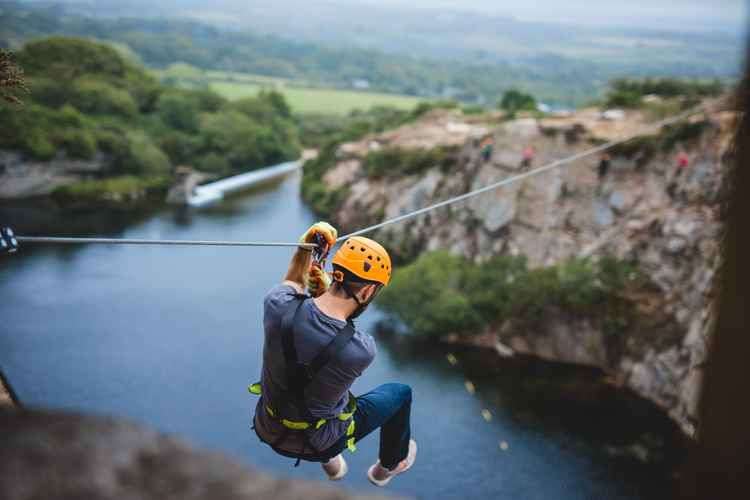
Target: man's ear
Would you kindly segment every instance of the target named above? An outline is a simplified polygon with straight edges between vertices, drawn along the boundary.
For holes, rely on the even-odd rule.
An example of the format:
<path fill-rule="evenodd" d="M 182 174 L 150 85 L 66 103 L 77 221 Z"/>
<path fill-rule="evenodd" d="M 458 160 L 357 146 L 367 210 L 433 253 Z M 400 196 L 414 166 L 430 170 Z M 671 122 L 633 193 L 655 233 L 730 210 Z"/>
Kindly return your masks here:
<path fill-rule="evenodd" d="M 363 302 L 367 302 L 370 300 L 377 290 L 377 285 L 373 284 L 369 284 L 362 288 L 361 293 L 361 299 Z"/>

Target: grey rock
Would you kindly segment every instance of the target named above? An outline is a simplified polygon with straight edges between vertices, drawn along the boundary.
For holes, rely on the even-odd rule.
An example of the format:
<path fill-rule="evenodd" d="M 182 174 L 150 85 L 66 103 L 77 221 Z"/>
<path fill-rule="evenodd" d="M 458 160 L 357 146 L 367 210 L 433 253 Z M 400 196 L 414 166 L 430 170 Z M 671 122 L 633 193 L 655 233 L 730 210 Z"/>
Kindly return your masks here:
<path fill-rule="evenodd" d="M 608 226 L 612 225 L 614 221 L 614 214 L 610 207 L 606 204 L 602 203 L 598 203 L 595 208 L 596 212 L 595 219 L 597 225 L 601 227 Z"/>
<path fill-rule="evenodd" d="M 198 450 L 178 440 L 118 419 L 53 412 L 13 412 L 0 408 L 0 429 L 4 438 L 0 450 L 0 498 L 5 500 L 68 499 L 103 500 L 261 500 L 271 499 L 302 500 L 363 498 L 314 483 L 279 479 L 250 469 L 221 454 Z"/>
<path fill-rule="evenodd" d="M 699 230 L 698 222 L 694 220 L 680 220 L 674 225 L 673 230 L 675 234 L 684 238 L 690 243 L 694 243 L 696 239 L 698 228 Z"/>
<path fill-rule="evenodd" d="M 19 199 L 50 194 L 59 187 L 77 182 L 94 174 L 105 171 L 106 165 L 104 158 L 100 156 L 90 161 L 74 160 L 58 158 L 45 162 L 27 160 L 20 153 L 5 151 L 0 151 L 0 199 Z"/>
<path fill-rule="evenodd" d="M 534 355 L 544 359 L 597 367 L 608 365 L 605 338 L 600 329 L 595 327 L 585 320 L 573 321 L 560 318 L 560 320 L 548 322 L 542 331 L 530 336 L 522 336 L 510 329 L 506 329 L 506 333 L 500 335 L 500 340 L 517 353 Z"/>
<path fill-rule="evenodd" d="M 537 120 L 530 118 L 523 118 L 508 122 L 502 126 L 502 131 L 509 136 L 516 138 L 530 139 L 531 138 L 539 135 L 539 128 Z"/>
<path fill-rule="evenodd" d="M 618 213 L 623 211 L 625 207 L 625 198 L 623 194 L 619 191 L 615 191 L 610 194 L 609 200 L 609 206 Z"/>
<path fill-rule="evenodd" d="M 669 253 L 674 254 L 678 254 L 682 252 L 687 246 L 687 242 L 684 238 L 676 237 L 670 239 L 667 243 L 666 249 Z"/>

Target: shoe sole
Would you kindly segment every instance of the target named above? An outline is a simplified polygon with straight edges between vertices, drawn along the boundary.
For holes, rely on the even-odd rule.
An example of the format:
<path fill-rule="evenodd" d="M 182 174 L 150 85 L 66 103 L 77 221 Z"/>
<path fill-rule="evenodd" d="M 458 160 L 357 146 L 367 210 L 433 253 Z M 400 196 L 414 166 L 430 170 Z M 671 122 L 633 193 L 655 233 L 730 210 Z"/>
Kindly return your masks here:
<path fill-rule="evenodd" d="M 383 480 L 376 480 L 373 472 L 376 466 L 380 464 L 379 460 L 368 469 L 367 476 L 369 481 L 374 485 L 378 487 L 386 487 L 392 479 L 400 474 L 408 471 L 415 463 L 417 452 L 417 444 L 415 440 L 410 440 L 409 449 L 409 455 L 412 455 L 411 463 L 408 464 L 407 467 L 397 473 L 391 475 Z"/>
<path fill-rule="evenodd" d="M 344 478 L 348 472 L 348 465 L 343 456 L 341 455 L 337 455 L 341 462 L 341 465 L 339 470 L 336 475 L 331 476 L 324 470 L 324 472 L 329 480 L 334 481 L 338 481 Z"/>

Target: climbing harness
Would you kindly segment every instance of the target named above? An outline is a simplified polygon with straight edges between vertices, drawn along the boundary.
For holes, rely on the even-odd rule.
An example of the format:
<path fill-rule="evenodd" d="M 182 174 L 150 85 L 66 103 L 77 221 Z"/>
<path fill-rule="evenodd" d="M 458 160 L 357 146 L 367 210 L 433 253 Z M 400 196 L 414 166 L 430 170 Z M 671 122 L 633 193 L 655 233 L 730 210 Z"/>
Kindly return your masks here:
<path fill-rule="evenodd" d="M 281 323 L 281 342 L 285 374 L 284 391 L 275 395 L 274 408 L 267 402 L 262 406 L 270 418 L 283 426 L 283 430 L 277 438 L 270 442 L 265 441 L 255 429 L 259 438 L 268 444 L 279 454 L 297 459 L 295 467 L 303 460 L 322 461 L 321 452 L 310 441 L 309 433 L 319 429 L 331 420 L 350 421 L 345 433 L 347 437 L 346 446 L 352 453 L 356 450 L 354 433 L 355 429 L 355 422 L 353 418 L 357 405 L 355 396 L 349 391 L 347 409 L 332 419 L 315 418 L 311 413 L 306 402 L 305 392 L 316 376 L 350 341 L 356 331 L 351 320 L 307 365 L 298 360 L 294 337 L 295 327 L 301 306 L 310 297 L 304 294 L 295 294 L 291 304 L 284 313 Z M 292 431 L 301 434 L 302 447 L 297 454 L 279 448 Z M 247 387 L 250 393 L 263 397 L 260 381 Z"/>
<path fill-rule="evenodd" d="M 505 179 L 417 210 L 386 220 L 382 222 L 339 237 L 340 240 L 362 235 L 392 224 L 406 220 L 442 207 L 447 206 L 552 170 L 589 156 L 602 152 L 646 134 L 685 119 L 703 111 L 703 106 L 699 105 L 674 116 L 645 127 L 638 131 L 621 139 L 611 141 L 563 159 L 557 160 L 546 165 Z M 266 246 L 314 248 L 316 244 L 306 244 L 279 242 L 246 242 L 212 241 L 164 240 L 124 239 L 104 238 L 73 238 L 16 236 L 15 241 L 22 243 L 52 243 L 77 244 L 88 243 L 111 244 L 186 245 L 236 246 Z"/>

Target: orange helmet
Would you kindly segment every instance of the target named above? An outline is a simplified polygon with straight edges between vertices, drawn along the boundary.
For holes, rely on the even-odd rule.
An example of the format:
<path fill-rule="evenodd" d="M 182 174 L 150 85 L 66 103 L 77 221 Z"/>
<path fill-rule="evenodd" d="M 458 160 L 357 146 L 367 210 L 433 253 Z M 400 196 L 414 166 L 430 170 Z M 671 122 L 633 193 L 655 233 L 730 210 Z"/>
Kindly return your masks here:
<path fill-rule="evenodd" d="M 348 238 L 334 256 L 332 263 L 334 267 L 333 278 L 340 282 L 344 280 L 344 273 L 337 266 L 347 271 L 363 281 L 369 281 L 379 283 L 385 286 L 389 283 L 392 270 L 390 257 L 385 248 L 373 240 L 363 237 L 352 237 Z"/>

